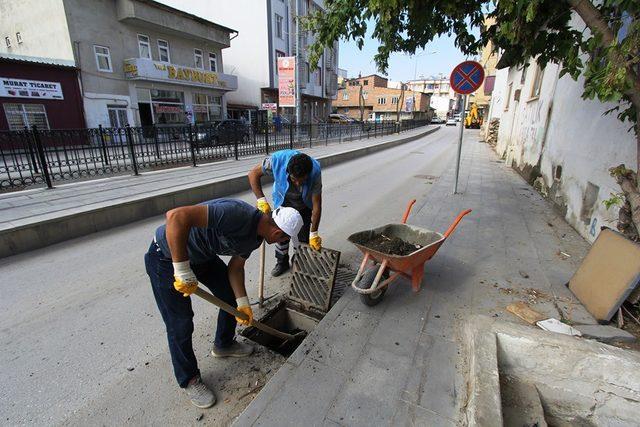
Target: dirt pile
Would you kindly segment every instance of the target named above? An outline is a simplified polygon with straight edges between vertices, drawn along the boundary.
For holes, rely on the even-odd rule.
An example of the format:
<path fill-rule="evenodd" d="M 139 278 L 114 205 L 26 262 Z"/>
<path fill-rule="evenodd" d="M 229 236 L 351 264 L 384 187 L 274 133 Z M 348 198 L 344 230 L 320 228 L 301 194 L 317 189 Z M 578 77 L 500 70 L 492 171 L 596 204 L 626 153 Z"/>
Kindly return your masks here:
<path fill-rule="evenodd" d="M 404 241 L 397 237 L 390 237 L 383 234 L 371 234 L 373 235 L 366 236 L 366 235 L 354 240 L 354 242 L 362 245 L 379 252 L 392 255 L 405 256 L 423 247 L 422 246 L 409 243 Z"/>

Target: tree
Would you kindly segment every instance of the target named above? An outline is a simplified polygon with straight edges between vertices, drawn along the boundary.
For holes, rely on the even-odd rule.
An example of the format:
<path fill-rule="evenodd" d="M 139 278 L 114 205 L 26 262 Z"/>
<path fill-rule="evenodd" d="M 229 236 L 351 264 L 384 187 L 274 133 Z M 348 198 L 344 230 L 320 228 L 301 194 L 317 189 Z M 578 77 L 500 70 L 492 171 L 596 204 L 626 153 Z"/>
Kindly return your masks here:
<path fill-rule="evenodd" d="M 640 229 L 640 193 L 638 189 L 638 173 L 640 163 L 640 0 L 502 0 L 484 1 L 462 0 L 326 0 L 325 11 L 312 13 L 305 22 L 306 28 L 316 34 L 316 41 L 310 47 L 310 61 L 314 63 L 320 58 L 324 46 L 330 46 L 339 39 L 352 40 L 362 49 L 368 26 L 373 23 L 374 27 L 372 35 L 380 45 L 374 59 L 381 73 L 386 71 L 390 54 L 396 52 L 413 54 L 439 35 L 455 35 L 455 45 L 465 54 L 474 55 L 491 40 L 496 47 L 505 50 L 500 61 L 503 66 L 523 64 L 532 56 L 542 68 L 551 61 L 561 64 L 561 75 L 569 74 L 573 79 L 585 75 L 583 98 L 616 102 L 617 106 L 606 113 L 617 111 L 619 120 L 629 123 L 636 135 L 638 153 L 634 172 L 623 165 L 611 169 L 612 174 L 620 185 L 627 201 L 622 210 L 626 210 L 636 235 Z M 583 20 L 585 29 L 571 20 L 574 12 Z M 484 27 L 485 18 L 494 18 L 495 25 Z"/>

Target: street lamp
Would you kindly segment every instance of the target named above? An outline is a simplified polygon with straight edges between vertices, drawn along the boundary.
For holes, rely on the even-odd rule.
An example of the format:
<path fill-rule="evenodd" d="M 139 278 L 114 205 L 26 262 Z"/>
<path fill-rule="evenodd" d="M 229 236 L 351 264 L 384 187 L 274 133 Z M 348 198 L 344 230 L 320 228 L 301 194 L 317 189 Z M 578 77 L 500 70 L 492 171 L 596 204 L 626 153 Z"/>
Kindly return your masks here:
<path fill-rule="evenodd" d="M 417 72 L 418 58 L 424 56 L 438 53 L 438 51 L 433 51 L 429 52 L 424 52 L 420 54 L 416 55 L 414 54 L 409 56 L 413 56 L 415 57 L 414 76 L 413 80 L 416 80 Z"/>

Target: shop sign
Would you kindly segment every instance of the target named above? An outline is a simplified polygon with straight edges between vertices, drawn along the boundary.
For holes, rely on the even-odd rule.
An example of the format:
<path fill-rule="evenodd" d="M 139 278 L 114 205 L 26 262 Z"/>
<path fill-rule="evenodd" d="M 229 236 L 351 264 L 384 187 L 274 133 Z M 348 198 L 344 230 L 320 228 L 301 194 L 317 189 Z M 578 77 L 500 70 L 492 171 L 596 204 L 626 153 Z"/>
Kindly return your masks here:
<path fill-rule="evenodd" d="M 277 110 L 277 103 L 262 103 L 261 109 L 271 111 L 275 113 Z"/>
<path fill-rule="evenodd" d="M 0 77 L 0 97 L 27 98 L 64 100 L 61 84 L 59 82 L 41 81 L 27 80 L 5 77 Z"/>
<path fill-rule="evenodd" d="M 170 83 L 179 84 L 225 90 L 237 90 L 237 76 L 221 73 L 213 72 L 192 68 L 158 62 L 143 58 L 134 58 L 125 60 L 124 65 L 125 78 L 133 80 L 147 80 Z"/>
<path fill-rule="evenodd" d="M 295 84 L 295 57 L 278 57 L 278 77 L 279 103 L 281 107 L 295 107 L 295 93 L 296 89 Z"/>
<path fill-rule="evenodd" d="M 155 109 L 156 113 L 182 113 L 183 109 L 182 108 L 178 106 L 168 105 L 161 105 L 155 104 Z"/>

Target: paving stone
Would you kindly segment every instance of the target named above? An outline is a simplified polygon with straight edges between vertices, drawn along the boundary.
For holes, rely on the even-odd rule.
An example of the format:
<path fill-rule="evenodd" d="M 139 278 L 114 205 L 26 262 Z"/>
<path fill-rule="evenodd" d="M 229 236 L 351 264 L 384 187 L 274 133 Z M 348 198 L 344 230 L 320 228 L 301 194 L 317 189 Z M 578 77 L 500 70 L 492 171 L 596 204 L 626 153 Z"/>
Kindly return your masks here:
<path fill-rule="evenodd" d="M 594 339 L 605 343 L 618 341 L 627 342 L 633 342 L 636 340 L 635 336 L 621 329 L 608 325 L 573 325 L 573 327 L 581 332 L 584 338 Z"/>

